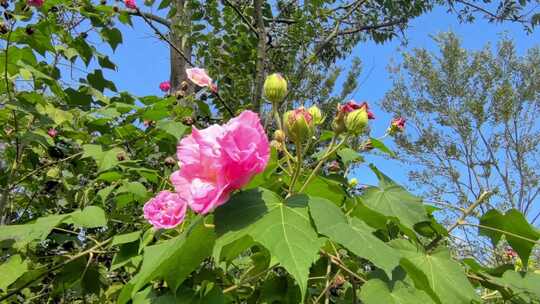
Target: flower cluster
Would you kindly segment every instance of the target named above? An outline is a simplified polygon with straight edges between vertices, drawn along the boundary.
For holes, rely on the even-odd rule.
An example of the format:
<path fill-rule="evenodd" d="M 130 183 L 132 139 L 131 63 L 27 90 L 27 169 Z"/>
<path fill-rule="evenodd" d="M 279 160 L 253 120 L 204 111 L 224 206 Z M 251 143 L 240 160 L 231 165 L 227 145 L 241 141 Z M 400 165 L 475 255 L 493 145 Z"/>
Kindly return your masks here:
<path fill-rule="evenodd" d="M 241 188 L 247 184 L 255 174 L 262 172 L 265 168 L 269 159 L 270 152 L 268 139 L 262 126 L 258 115 L 250 111 L 245 111 L 224 125 L 214 125 L 202 130 L 194 128 L 191 135 L 182 139 L 177 148 L 180 169 L 171 174 L 171 181 L 176 191 L 174 199 L 169 196 L 160 197 L 161 193 L 146 204 L 144 210 L 145 218 L 157 228 L 170 228 L 179 224 L 183 219 L 186 210 L 181 207 L 187 205 L 196 213 L 205 214 L 210 212 L 227 201 L 233 191 Z"/>

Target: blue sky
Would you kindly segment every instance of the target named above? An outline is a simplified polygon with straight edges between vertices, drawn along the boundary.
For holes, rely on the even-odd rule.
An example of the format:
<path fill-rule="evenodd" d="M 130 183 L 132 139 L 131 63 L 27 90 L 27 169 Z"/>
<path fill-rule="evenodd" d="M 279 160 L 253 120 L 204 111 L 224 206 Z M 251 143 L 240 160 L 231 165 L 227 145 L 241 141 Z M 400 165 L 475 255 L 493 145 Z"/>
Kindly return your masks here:
<path fill-rule="evenodd" d="M 413 20 L 405 34 L 407 41 L 406 46 L 399 39 L 380 45 L 370 42 L 362 43 L 355 48 L 351 55 L 360 57 L 364 64 L 364 71 L 360 78 L 361 86 L 353 98 L 357 100 L 366 100 L 370 102 L 377 117 L 373 124 L 374 135 L 382 135 L 392 117 L 382 111 L 377 104 L 392 85 L 386 68 L 391 61 L 399 62 L 401 51 L 416 48 L 425 48 L 436 51 L 437 46 L 431 37 L 438 33 L 450 31 L 457 33 L 462 40 L 464 48 L 477 50 L 490 43 L 494 46 L 499 39 L 500 35 L 504 34 L 514 39 L 519 54 L 523 54 L 527 50 L 540 42 L 538 32 L 527 35 L 521 25 L 509 23 L 494 24 L 478 18 L 476 22 L 463 24 L 458 21 L 455 15 L 448 14 L 444 8 L 437 8 L 431 12 Z M 119 90 L 142 96 L 154 94 L 161 94 L 158 88 L 159 83 L 169 78 L 169 49 L 165 43 L 157 39 L 150 28 L 137 18 L 133 18 L 134 27 L 121 26 L 124 41 L 112 56 L 113 61 L 118 65 L 118 72 L 107 72 L 107 77 L 114 82 Z M 368 161 L 373 161 L 385 173 L 402 184 L 407 184 L 407 173 L 401 164 L 396 161 L 378 157 L 367 157 Z M 361 183 L 370 184 L 376 184 L 376 178 L 365 165 L 354 172 L 354 176 L 358 178 Z M 350 63 L 346 60 L 337 64 L 345 67 Z M 390 143 L 391 139 L 386 140 Z"/>

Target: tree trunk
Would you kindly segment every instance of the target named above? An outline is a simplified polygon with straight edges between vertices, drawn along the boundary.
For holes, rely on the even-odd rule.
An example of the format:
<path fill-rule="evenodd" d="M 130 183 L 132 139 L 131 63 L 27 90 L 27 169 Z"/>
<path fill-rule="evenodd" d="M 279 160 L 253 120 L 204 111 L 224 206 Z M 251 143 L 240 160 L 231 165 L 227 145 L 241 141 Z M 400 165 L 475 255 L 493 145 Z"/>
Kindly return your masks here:
<path fill-rule="evenodd" d="M 190 13 L 185 0 L 175 0 L 177 10 L 175 16 L 171 19 L 170 38 L 171 42 L 180 50 L 182 51 L 187 58 L 191 58 L 192 48 L 189 42 L 189 32 L 185 29 L 189 29 L 190 19 Z M 171 92 L 175 92 L 179 90 L 182 82 L 186 80 L 187 78 L 185 70 L 189 67 L 189 63 L 172 47 L 170 47 L 170 74 Z"/>
<path fill-rule="evenodd" d="M 263 18 L 263 10 L 264 0 L 254 0 L 254 15 L 256 22 L 259 41 L 258 40 L 257 55 L 256 70 L 255 85 L 255 89 L 253 95 L 253 110 L 258 113 L 260 112 L 261 104 L 262 93 L 265 76 L 266 45 L 266 31 Z"/>

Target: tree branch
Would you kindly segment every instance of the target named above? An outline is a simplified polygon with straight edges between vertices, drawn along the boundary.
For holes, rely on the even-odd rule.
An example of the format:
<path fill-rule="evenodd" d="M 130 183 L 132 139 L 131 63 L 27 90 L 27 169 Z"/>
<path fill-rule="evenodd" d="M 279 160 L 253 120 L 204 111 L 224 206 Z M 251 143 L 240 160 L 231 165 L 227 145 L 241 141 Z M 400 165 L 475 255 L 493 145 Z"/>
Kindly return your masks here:
<path fill-rule="evenodd" d="M 136 10 L 132 10 L 122 9 L 124 10 L 120 10 L 120 12 L 124 12 L 130 15 L 136 16 L 143 17 L 143 16 L 148 19 L 159 23 L 164 26 L 170 28 L 171 24 L 169 20 L 166 19 L 148 12 L 143 12 L 138 9 Z"/>
<path fill-rule="evenodd" d="M 265 73 L 266 49 L 266 31 L 263 18 L 263 4 L 264 0 L 254 0 L 254 16 L 256 20 L 257 26 L 258 38 L 259 38 L 257 50 L 256 76 L 255 79 L 255 90 L 253 95 L 253 99 L 254 111 L 259 114 L 260 109 Z"/>
<path fill-rule="evenodd" d="M 243 14 L 241 10 L 230 1 L 228 0 L 223 0 L 224 4 L 232 8 L 235 12 L 250 29 L 254 34 L 258 39 L 259 37 L 259 33 L 257 30 L 244 14 Z"/>
<path fill-rule="evenodd" d="M 342 31 L 338 32 L 338 35 L 345 35 L 357 33 L 363 31 L 367 31 L 374 30 L 386 27 L 389 27 L 405 23 L 407 20 L 403 18 L 404 19 L 395 20 L 379 24 L 366 26 L 363 26 Z"/>

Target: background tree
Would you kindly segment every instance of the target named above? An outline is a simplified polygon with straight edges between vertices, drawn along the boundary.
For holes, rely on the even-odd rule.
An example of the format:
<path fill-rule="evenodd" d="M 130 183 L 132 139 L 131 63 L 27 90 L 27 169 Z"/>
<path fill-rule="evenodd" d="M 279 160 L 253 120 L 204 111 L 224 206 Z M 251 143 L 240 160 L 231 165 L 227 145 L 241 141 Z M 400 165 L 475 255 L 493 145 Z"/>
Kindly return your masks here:
<path fill-rule="evenodd" d="M 538 119 L 540 112 L 540 49 L 536 47 L 529 50 L 522 56 L 518 55 L 511 40 L 503 39 L 494 47 L 489 45 L 479 51 L 468 51 L 461 46 L 458 38 L 452 32 L 434 38 L 440 48 L 440 53 L 431 53 L 424 49 L 416 49 L 403 55 L 403 62 L 390 68 L 394 81 L 393 87 L 385 96 L 381 106 L 388 112 L 406 117 L 411 127 L 406 135 L 397 137 L 397 142 L 400 157 L 411 166 L 410 177 L 428 199 L 448 208 L 449 214 L 460 215 L 462 211 L 478 201 L 485 191 L 493 191 L 492 195 L 477 208 L 479 217 L 492 207 L 502 210 L 514 208 L 523 212 L 531 223 L 536 224 L 540 216 L 540 163 L 538 158 L 540 138 L 540 125 Z"/>

